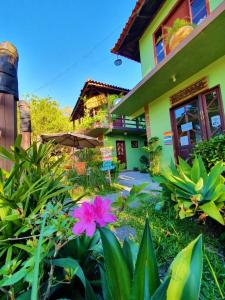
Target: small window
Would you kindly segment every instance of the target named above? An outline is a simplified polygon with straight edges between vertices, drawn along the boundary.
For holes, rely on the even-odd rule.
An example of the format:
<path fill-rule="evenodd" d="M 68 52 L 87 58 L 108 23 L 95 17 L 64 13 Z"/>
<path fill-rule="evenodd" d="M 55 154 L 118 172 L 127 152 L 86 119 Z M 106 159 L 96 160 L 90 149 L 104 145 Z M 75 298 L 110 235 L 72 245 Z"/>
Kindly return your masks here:
<path fill-rule="evenodd" d="M 162 28 L 160 28 L 155 34 L 155 47 L 156 59 L 157 63 L 159 63 L 163 60 L 165 56 L 164 45 L 162 32 Z"/>
<path fill-rule="evenodd" d="M 191 3 L 192 22 L 192 23 L 197 25 L 201 23 L 207 16 L 207 13 L 206 0 L 192 0 Z"/>
<path fill-rule="evenodd" d="M 131 143 L 131 147 L 134 148 L 138 148 L 138 141 L 136 140 L 132 140 Z"/>

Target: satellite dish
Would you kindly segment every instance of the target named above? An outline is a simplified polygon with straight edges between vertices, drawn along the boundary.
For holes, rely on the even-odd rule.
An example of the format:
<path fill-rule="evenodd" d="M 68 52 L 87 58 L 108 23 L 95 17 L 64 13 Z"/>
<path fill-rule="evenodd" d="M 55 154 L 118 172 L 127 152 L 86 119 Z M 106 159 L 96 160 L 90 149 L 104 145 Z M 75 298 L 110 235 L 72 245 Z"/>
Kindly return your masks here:
<path fill-rule="evenodd" d="M 116 66 L 118 66 L 122 65 L 122 59 L 118 58 L 118 55 L 117 58 L 114 62 L 115 67 Z"/>

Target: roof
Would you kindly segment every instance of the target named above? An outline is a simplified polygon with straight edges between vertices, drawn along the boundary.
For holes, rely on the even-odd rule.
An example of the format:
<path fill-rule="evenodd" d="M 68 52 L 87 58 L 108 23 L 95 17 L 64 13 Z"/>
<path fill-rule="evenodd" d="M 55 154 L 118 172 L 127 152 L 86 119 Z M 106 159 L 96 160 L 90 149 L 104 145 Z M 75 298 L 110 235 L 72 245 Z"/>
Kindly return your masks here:
<path fill-rule="evenodd" d="M 120 87 L 104 83 L 96 81 L 90 79 L 86 81 L 82 89 L 78 98 L 75 106 L 71 114 L 71 120 L 77 119 L 75 118 L 75 114 L 79 113 L 79 109 L 81 111 L 84 109 L 83 104 L 82 98 L 88 94 L 91 91 L 95 90 L 95 92 L 103 92 L 111 94 L 121 94 L 121 93 L 125 95 L 126 94 L 129 92 L 129 89 L 127 89 Z"/>
<path fill-rule="evenodd" d="M 199 72 L 216 61 L 215 69 L 220 67 L 222 73 L 223 64 L 220 63 L 219 59 L 224 57 L 225 53 L 225 37 L 224 33 L 225 23 L 225 1 L 223 1 L 209 16 L 190 33 L 188 37 L 184 40 L 172 51 L 154 68 L 128 93 L 123 97 L 122 101 L 111 110 L 111 113 L 130 116 L 145 106 L 154 101 L 166 93 L 168 93 L 168 98 L 180 90 L 179 85 L 183 83 L 194 75 L 199 74 L 198 76 L 199 80 L 202 79 Z M 202 77 L 206 74 L 203 72 Z M 187 81 L 187 85 L 191 82 Z"/>
<path fill-rule="evenodd" d="M 147 27 L 155 16 L 161 6 L 166 0 L 138 0 L 127 22 L 124 27 L 120 36 L 115 45 L 111 51 L 112 53 L 120 55 L 126 57 L 135 61 L 140 62 L 139 41 L 142 35 Z"/>

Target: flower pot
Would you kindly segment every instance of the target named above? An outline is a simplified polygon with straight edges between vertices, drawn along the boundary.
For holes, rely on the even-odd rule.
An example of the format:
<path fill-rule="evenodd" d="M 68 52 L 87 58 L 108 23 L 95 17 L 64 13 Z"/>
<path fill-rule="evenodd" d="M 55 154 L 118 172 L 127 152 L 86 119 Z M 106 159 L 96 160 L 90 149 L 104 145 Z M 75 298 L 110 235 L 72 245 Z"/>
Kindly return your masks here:
<path fill-rule="evenodd" d="M 189 25 L 186 25 L 177 30 L 177 32 L 173 34 L 169 42 L 169 48 L 171 52 L 173 50 L 193 31 L 193 27 Z"/>
<path fill-rule="evenodd" d="M 74 163 L 74 167 L 75 169 L 77 174 L 80 175 L 85 175 L 86 173 L 86 162 L 76 162 Z"/>

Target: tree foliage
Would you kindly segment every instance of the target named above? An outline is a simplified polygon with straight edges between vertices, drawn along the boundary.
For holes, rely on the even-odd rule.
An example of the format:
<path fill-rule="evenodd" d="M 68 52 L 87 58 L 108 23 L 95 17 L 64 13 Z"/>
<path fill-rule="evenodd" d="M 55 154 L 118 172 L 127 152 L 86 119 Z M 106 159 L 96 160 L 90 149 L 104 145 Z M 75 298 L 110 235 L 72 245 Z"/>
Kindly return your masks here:
<path fill-rule="evenodd" d="M 47 133 L 52 133 L 67 132 L 72 131 L 73 125 L 72 127 L 72 122 L 69 121 L 69 118 L 71 110 L 70 108 L 61 108 L 59 103 L 55 100 L 50 97 L 42 98 L 33 95 L 28 97 L 28 101 L 30 105 L 31 118 L 32 130 L 32 139 L 35 140 L 40 134 Z"/>

